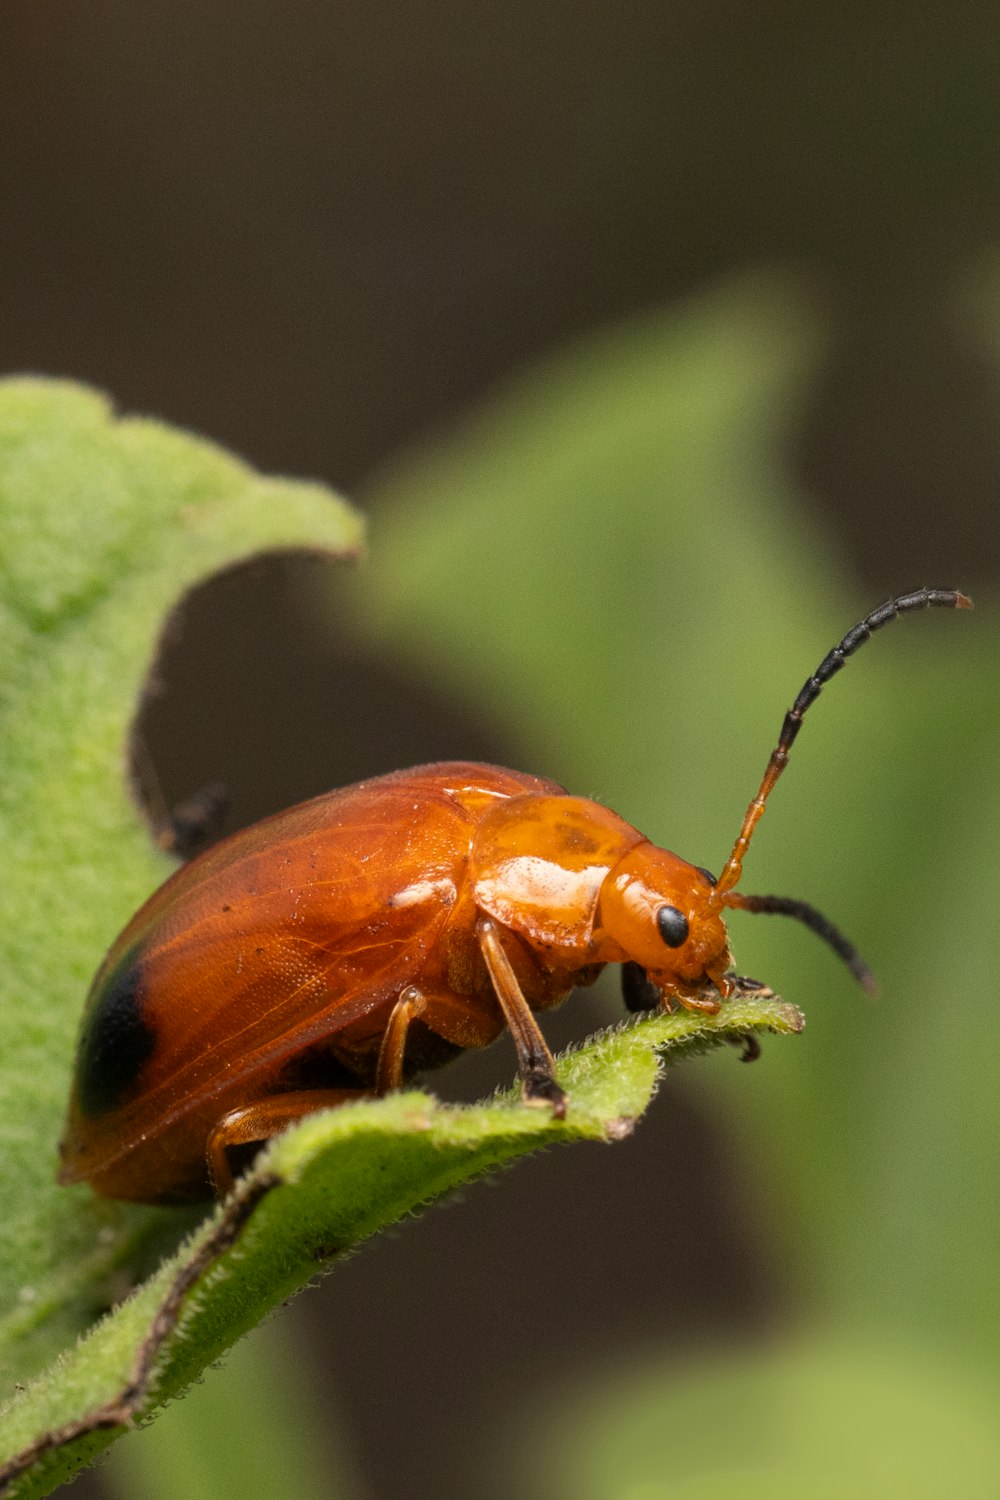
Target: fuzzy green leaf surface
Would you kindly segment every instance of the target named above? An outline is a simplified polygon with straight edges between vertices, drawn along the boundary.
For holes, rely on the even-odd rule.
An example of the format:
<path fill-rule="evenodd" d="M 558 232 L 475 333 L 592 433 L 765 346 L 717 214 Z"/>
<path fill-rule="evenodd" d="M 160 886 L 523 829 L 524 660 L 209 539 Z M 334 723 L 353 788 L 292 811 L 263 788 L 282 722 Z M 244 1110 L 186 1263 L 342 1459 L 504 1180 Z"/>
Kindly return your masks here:
<path fill-rule="evenodd" d="M 58 1189 L 54 1179 L 77 1028 L 89 980 L 112 936 L 171 868 L 139 818 L 126 787 L 125 746 L 143 684 L 168 613 L 187 589 L 219 570 L 275 549 L 346 556 L 360 548 L 360 521 L 341 501 L 319 486 L 263 478 L 217 447 L 151 420 L 117 417 L 103 395 L 66 383 L 24 379 L 0 383 L 0 955 L 0 1159 L 3 1173 L 4 1253 L 0 1260 L 0 1369 L 5 1386 L 38 1370 L 107 1303 L 114 1271 L 164 1226 L 163 1215 L 98 1202 L 89 1191 Z"/>
<path fill-rule="evenodd" d="M 117 417 L 102 396 L 69 384 L 21 379 L 0 384 L 0 724 L 2 732 L 0 939 L 3 949 L 0 1145 L 4 1165 L 5 1253 L 0 1265 L 0 1361 L 11 1399 L 0 1415 L 0 1466 L 18 1495 L 44 1495 L 132 1420 L 187 1385 L 234 1341 L 331 1258 L 420 1204 L 527 1151 L 558 1140 L 616 1139 L 629 1130 L 655 1088 L 660 1048 L 682 1055 L 755 1030 L 797 1031 L 802 1019 L 768 992 L 736 999 L 717 1019 L 663 1015 L 603 1036 L 564 1060 L 561 1073 L 573 1099 L 567 1122 L 503 1098 L 476 1109 L 445 1108 L 427 1095 L 408 1094 L 311 1118 L 270 1147 L 233 1199 L 176 1244 L 201 1215 L 104 1202 L 84 1186 L 61 1190 L 53 1181 L 78 1024 L 87 985 L 107 943 L 171 867 L 149 838 L 128 792 L 124 751 L 163 624 L 186 590 L 215 572 L 272 549 L 349 556 L 361 545 L 358 519 L 321 487 L 263 478 L 218 448 L 153 421 Z M 164 1250 L 168 1259 L 112 1313 L 95 1321 Z"/>
<path fill-rule="evenodd" d="M 674 1060 L 756 1031 L 797 1032 L 802 1026 L 801 1014 L 768 992 L 732 1000 L 714 1019 L 689 1013 L 659 1014 L 599 1035 L 562 1059 L 558 1074 L 572 1101 L 566 1120 L 553 1120 L 550 1110 L 525 1107 L 510 1095 L 475 1107 L 441 1105 L 431 1095 L 413 1092 L 312 1115 L 269 1147 L 229 1201 L 137 1293 L 96 1326 L 76 1349 L 17 1396 L 0 1419 L 0 1464 L 26 1448 L 36 1437 L 101 1407 L 127 1385 L 135 1356 L 172 1285 L 201 1254 L 240 1197 L 257 1203 L 233 1248 L 217 1262 L 205 1262 L 177 1325 L 157 1353 L 157 1373 L 145 1408 L 179 1392 L 266 1313 L 318 1273 L 324 1263 L 420 1205 L 523 1154 L 557 1142 L 580 1140 L 613 1141 L 628 1133 L 653 1094 L 661 1070 L 660 1053 Z M 44 1496 L 123 1429 L 120 1424 L 110 1431 L 85 1432 L 41 1457 L 10 1492 L 19 1496 Z"/>

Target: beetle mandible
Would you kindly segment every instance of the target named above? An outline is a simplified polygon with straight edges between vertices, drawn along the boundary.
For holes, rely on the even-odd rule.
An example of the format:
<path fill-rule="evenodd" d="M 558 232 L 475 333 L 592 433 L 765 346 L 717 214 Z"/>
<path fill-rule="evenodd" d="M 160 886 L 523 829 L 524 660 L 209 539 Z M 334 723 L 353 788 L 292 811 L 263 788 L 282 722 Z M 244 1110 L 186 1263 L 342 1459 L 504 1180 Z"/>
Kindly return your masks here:
<path fill-rule="evenodd" d="M 568 1103 L 534 1013 L 556 1005 L 608 963 L 621 963 L 627 1008 L 674 1007 L 716 1014 L 735 985 L 723 911 L 734 908 L 795 916 L 825 940 L 868 988 L 873 978 L 853 945 L 809 903 L 794 899 L 737 893 L 745 852 L 808 709 L 824 685 L 872 634 L 902 613 L 929 607 L 971 608 L 963 593 L 925 588 L 890 600 L 862 619 L 824 659 L 797 696 L 719 878 L 656 846 L 608 809 L 539 777 L 461 761 L 423 766 L 332 791 L 236 833 L 177 871 L 141 908 L 106 955 L 89 993 L 78 1045 L 74 1083 L 61 1150 L 61 1183 L 88 1180 L 100 1194 L 149 1203 L 197 1200 L 233 1185 L 232 1152 L 264 1141 L 312 1111 L 401 1087 L 416 1071 L 437 1066 L 462 1049 L 486 1046 L 508 1026 L 515 1042 L 523 1098 L 564 1117 Z"/>

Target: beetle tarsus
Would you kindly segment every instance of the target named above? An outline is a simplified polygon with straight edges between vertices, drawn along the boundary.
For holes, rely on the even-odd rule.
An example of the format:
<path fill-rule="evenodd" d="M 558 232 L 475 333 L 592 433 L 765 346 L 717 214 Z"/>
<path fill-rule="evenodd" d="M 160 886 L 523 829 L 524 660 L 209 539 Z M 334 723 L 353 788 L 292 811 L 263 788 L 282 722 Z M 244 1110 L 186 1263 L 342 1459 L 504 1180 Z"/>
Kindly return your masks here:
<path fill-rule="evenodd" d="M 732 972 L 728 972 L 725 977 L 740 994 L 749 993 L 758 994 L 766 992 L 773 995 L 773 990 L 766 983 L 750 977 Z"/>
<path fill-rule="evenodd" d="M 727 1036 L 726 1041 L 734 1047 L 741 1049 L 739 1061 L 745 1063 L 750 1063 L 758 1060 L 762 1051 L 761 1044 L 756 1034 L 748 1032 L 744 1034 Z"/>
<path fill-rule="evenodd" d="M 551 1106 L 554 1119 L 562 1120 L 566 1118 L 569 1099 L 567 1094 L 549 1073 L 538 1070 L 533 1070 L 522 1078 L 522 1099 L 525 1104 L 535 1107 Z"/>
<path fill-rule="evenodd" d="M 712 1016 L 718 1015 L 722 1008 L 722 1000 L 718 994 L 690 994 L 678 993 L 677 998 L 681 1005 L 685 1009 Z"/>

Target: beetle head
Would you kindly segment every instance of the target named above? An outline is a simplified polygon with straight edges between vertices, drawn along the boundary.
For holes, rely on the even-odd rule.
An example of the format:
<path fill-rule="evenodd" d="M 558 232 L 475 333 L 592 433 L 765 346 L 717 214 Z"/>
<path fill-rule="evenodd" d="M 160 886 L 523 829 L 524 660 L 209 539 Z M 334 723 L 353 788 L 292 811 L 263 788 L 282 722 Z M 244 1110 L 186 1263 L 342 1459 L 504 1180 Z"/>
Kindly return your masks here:
<path fill-rule="evenodd" d="M 725 924 L 712 896 L 714 882 L 707 872 L 644 840 L 632 847 L 606 876 L 601 889 L 595 934 L 599 961 L 637 962 L 664 994 L 719 983 L 731 961 Z"/>

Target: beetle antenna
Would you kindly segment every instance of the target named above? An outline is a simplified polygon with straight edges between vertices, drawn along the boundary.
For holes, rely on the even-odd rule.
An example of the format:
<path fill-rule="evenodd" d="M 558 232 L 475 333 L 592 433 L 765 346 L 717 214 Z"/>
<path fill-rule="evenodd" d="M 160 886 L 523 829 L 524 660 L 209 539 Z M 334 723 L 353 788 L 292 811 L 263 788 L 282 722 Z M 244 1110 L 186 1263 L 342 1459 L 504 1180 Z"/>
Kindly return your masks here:
<path fill-rule="evenodd" d="M 736 885 L 741 877 L 743 860 L 754 830 L 764 810 L 767 798 L 785 767 L 790 749 L 797 735 L 806 711 L 815 700 L 823 687 L 843 666 L 848 658 L 877 631 L 904 613 L 931 607 L 972 609 L 972 601 L 960 592 L 924 588 L 911 593 L 891 599 L 870 613 L 854 626 L 823 660 L 815 672 L 806 682 L 785 717 L 777 745 L 772 753 L 758 791 L 746 812 L 739 836 L 716 884 L 713 899 L 714 904 L 730 905 L 735 903 L 718 900 Z"/>
<path fill-rule="evenodd" d="M 826 918 L 814 907 L 801 900 L 770 895 L 756 896 L 729 892 L 722 903 L 728 907 L 750 911 L 786 915 L 801 921 L 827 943 L 845 963 L 861 986 L 870 994 L 877 994 L 878 988 L 875 976 L 854 945 Z"/>

